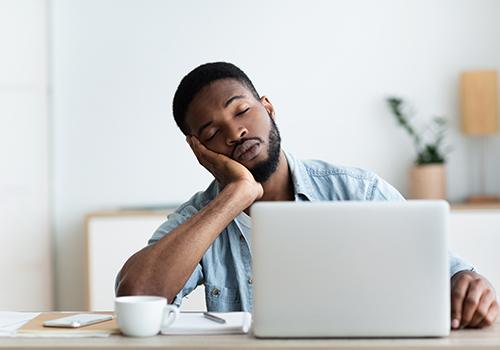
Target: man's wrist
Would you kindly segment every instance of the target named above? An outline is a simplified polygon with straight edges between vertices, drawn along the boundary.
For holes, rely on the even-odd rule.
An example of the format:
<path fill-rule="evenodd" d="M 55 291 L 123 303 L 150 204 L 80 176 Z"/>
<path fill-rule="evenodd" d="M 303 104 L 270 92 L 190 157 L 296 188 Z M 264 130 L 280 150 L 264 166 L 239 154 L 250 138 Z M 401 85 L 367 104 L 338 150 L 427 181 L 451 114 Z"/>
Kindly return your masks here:
<path fill-rule="evenodd" d="M 231 196 L 236 196 L 239 204 L 241 202 L 242 210 L 248 207 L 252 204 L 258 199 L 262 196 L 263 192 L 262 186 L 256 182 L 253 183 L 249 181 L 245 180 L 235 182 L 231 183 L 226 186 L 223 191 L 227 193 Z"/>

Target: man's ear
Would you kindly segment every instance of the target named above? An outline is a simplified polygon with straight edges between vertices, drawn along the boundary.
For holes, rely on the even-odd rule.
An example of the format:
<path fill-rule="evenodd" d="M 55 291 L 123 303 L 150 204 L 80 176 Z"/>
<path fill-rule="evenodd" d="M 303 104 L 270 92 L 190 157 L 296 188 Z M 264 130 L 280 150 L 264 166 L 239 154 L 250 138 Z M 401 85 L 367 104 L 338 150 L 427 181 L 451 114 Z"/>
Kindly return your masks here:
<path fill-rule="evenodd" d="M 264 107 L 267 111 L 270 116 L 274 121 L 275 117 L 275 111 L 274 107 L 267 96 L 262 96 L 260 99 L 260 100 Z"/>

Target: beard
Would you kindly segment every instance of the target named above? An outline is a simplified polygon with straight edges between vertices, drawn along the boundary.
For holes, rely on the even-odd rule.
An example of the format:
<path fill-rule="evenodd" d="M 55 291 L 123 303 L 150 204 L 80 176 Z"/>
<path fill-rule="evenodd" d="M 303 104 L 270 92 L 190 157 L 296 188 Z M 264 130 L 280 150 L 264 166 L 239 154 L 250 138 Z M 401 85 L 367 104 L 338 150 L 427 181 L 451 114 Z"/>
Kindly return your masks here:
<path fill-rule="evenodd" d="M 267 159 L 260 162 L 250 169 L 249 169 L 252 174 L 254 178 L 257 182 L 262 183 L 269 179 L 271 175 L 275 172 L 279 163 L 280 152 L 281 148 L 281 139 L 279 131 L 276 124 L 274 120 L 270 116 L 271 123 L 271 127 L 268 138 L 268 142 L 269 144 L 267 154 Z"/>

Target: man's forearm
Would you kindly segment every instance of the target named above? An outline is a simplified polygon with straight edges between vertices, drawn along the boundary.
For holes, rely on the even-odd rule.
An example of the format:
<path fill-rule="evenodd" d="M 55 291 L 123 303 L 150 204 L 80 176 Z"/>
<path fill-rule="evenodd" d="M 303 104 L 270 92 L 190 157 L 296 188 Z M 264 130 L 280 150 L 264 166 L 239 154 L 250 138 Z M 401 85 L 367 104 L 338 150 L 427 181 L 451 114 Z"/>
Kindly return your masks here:
<path fill-rule="evenodd" d="M 170 302 L 185 284 L 206 251 L 219 234 L 238 214 L 254 202 L 255 197 L 250 187 L 235 183 L 225 187 L 214 200 L 196 214 L 153 245 L 145 248 L 133 255 L 125 264 L 120 273 L 120 280 L 118 286 L 117 295 L 124 295 L 145 294 L 166 296 Z"/>

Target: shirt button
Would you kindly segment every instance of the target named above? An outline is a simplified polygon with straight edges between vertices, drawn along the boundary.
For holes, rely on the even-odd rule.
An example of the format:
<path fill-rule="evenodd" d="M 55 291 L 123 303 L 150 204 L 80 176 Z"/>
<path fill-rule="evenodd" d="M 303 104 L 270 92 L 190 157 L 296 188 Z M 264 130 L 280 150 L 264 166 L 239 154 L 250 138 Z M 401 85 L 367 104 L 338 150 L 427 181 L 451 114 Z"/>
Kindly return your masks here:
<path fill-rule="evenodd" d="M 213 290 L 212 288 L 211 294 L 214 296 L 219 296 L 220 294 L 220 290 L 216 288 L 214 288 Z"/>
<path fill-rule="evenodd" d="M 248 284 L 252 284 L 253 283 L 253 279 L 251 278 L 250 278 L 247 280 Z"/>
<path fill-rule="evenodd" d="M 244 239 L 245 239 L 243 235 L 240 235 L 239 239 L 240 237 L 240 241 L 244 241 Z"/>

